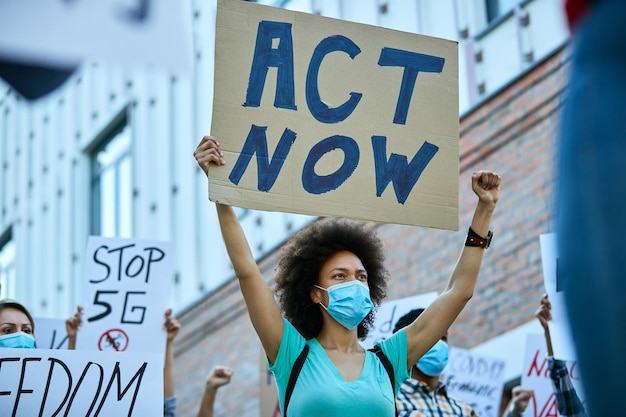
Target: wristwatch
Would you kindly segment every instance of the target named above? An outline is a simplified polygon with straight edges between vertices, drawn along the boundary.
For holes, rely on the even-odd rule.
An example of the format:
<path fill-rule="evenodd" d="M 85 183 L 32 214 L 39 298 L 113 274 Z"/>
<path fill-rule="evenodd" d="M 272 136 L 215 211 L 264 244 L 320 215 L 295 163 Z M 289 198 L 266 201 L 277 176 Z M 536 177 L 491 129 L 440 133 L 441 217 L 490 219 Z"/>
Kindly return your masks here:
<path fill-rule="evenodd" d="M 483 237 L 477 234 L 470 226 L 468 232 L 467 238 L 466 239 L 465 246 L 477 247 L 481 247 L 485 249 L 489 247 L 492 239 L 493 235 L 492 231 L 488 231 L 487 237 Z"/>

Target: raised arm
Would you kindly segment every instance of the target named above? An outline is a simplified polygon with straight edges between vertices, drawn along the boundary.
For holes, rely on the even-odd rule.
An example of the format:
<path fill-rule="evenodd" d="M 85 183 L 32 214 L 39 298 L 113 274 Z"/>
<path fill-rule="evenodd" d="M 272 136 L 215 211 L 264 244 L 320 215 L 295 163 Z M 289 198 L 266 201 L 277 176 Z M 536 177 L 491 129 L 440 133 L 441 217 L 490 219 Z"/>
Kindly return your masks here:
<path fill-rule="evenodd" d="M 218 388 L 229 383 L 234 372 L 231 368 L 220 366 L 215 366 L 212 370 L 206 382 L 204 391 L 199 411 L 197 417 L 213 417 L 214 413 L 214 405 Z"/>
<path fill-rule="evenodd" d="M 551 304 L 546 293 L 545 293 L 540 302 L 540 306 L 538 308 L 535 313 L 536 318 L 538 319 L 544 330 L 544 335 L 545 337 L 548 356 L 554 356 L 549 326 L 548 322 L 552 319 L 551 312 Z"/>
<path fill-rule="evenodd" d="M 180 329 L 180 323 L 176 318 L 172 316 L 172 309 L 167 309 L 165 313 L 165 319 L 164 326 L 167 332 L 164 368 L 164 374 L 163 378 L 164 382 L 164 398 L 173 397 L 175 394 L 174 368 L 174 355 L 173 348 L 174 340 Z"/>
<path fill-rule="evenodd" d="M 546 343 L 548 354 L 548 365 L 549 373 L 556 401 L 558 407 L 559 415 L 564 416 L 587 417 L 586 411 L 572 383 L 568 367 L 566 361 L 555 358 L 552 345 L 549 326 L 549 321 L 552 320 L 551 305 L 547 294 L 544 294 L 540 302 L 540 307 L 536 310 L 535 315 L 544 329 Z"/>
<path fill-rule="evenodd" d="M 76 348 L 77 333 L 79 329 L 82 324 L 82 320 L 83 308 L 80 306 L 78 306 L 76 312 L 72 317 L 68 318 L 65 322 L 66 331 L 68 336 L 68 350 L 75 350 Z"/>
<path fill-rule="evenodd" d="M 453 272 L 444 291 L 412 324 L 407 327 L 407 346 L 408 350 L 407 363 L 407 369 L 411 368 L 423 354 L 429 350 L 446 332 L 472 296 L 476 283 L 483 257 L 484 251 L 483 247 L 464 246 Z M 471 229 L 477 234 L 483 237 L 488 235 L 491 218 L 499 198 L 500 176 L 492 171 L 479 171 L 472 174 L 472 189 L 478 197 L 478 201 L 471 224 Z"/>
<path fill-rule="evenodd" d="M 283 329 L 283 319 L 271 289 L 263 277 L 254 259 L 243 231 L 235 214 L 231 207 L 217 202 L 216 207 L 222 236 L 231 262 L 239 282 L 243 297 L 247 306 L 250 318 L 269 360 L 272 364 L 276 358 L 282 337 Z M 214 137 L 204 136 L 193 154 L 200 166 L 208 176 L 210 163 L 222 167 L 225 163 L 218 142 Z"/>

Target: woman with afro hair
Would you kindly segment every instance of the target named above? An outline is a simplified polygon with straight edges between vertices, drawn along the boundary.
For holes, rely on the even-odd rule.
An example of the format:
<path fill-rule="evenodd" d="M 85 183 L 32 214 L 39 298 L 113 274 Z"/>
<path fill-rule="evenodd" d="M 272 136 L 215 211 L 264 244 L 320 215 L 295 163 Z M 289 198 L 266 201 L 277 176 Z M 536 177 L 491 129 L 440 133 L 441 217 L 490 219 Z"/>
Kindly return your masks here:
<path fill-rule="evenodd" d="M 414 322 L 377 345 L 392 368 L 389 372 L 379 355 L 361 348 L 358 339 L 366 336 L 374 318 L 374 311 L 386 295 L 388 273 L 384 265 L 383 245 L 374 228 L 366 223 L 334 219 L 320 219 L 294 235 L 285 246 L 277 262 L 277 286 L 278 302 L 255 262 L 242 229 L 231 207 L 217 203 L 216 207 L 223 239 L 241 289 L 252 323 L 264 349 L 270 370 L 274 373 L 283 416 L 324 417 L 395 417 L 395 396 L 402 381 L 409 377 L 409 370 L 446 332 L 473 294 L 484 252 L 490 241 L 489 224 L 499 197 L 500 176 L 487 170 L 472 174 L 472 188 L 478 198 L 467 241 L 445 290 Z M 216 138 L 204 136 L 193 153 L 197 163 L 208 174 L 210 163 L 221 167 L 225 163 Z M 289 383 L 294 366 L 304 351 L 306 355 L 294 385 Z"/>

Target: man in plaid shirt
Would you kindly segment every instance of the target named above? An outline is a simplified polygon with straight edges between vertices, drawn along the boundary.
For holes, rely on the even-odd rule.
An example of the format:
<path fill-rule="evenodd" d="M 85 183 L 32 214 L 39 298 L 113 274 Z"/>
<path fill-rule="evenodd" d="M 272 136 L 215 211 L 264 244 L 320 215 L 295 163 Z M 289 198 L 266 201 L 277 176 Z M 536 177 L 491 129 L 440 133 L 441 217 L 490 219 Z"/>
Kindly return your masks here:
<path fill-rule="evenodd" d="M 397 396 L 396 403 L 397 417 L 479 417 L 472 407 L 460 399 L 448 393 L 445 384 L 439 379 L 448 361 L 447 333 L 411 369 L 411 377 L 403 381 Z M 526 408 L 532 395 L 531 391 L 516 386 L 510 406 L 511 411 L 504 417 L 519 417 Z M 411 323 L 425 310 L 418 307 L 399 318 L 394 327 L 394 333 Z"/>

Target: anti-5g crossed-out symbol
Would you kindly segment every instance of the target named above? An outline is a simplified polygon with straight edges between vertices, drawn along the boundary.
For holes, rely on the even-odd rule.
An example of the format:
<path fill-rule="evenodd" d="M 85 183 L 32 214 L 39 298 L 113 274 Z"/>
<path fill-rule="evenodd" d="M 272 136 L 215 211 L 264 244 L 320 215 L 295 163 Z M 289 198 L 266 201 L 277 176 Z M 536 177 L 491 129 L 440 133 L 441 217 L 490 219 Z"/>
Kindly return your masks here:
<path fill-rule="evenodd" d="M 111 329 L 102 334 L 98 342 L 98 349 L 102 351 L 107 350 L 124 351 L 128 346 L 129 341 L 128 336 L 122 329 Z"/>

